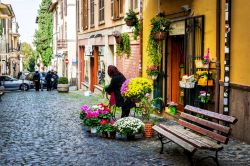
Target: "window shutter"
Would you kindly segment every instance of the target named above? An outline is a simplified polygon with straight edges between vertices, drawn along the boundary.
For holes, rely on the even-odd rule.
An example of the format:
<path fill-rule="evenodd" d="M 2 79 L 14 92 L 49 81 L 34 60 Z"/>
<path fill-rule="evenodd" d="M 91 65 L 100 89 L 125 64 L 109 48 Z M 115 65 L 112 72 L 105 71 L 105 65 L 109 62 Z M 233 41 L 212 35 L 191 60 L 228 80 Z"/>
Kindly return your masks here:
<path fill-rule="evenodd" d="M 88 1 L 86 0 L 81 1 L 83 2 L 82 7 L 82 19 L 83 29 L 87 29 L 88 27 Z"/>
<path fill-rule="evenodd" d="M 111 18 L 114 19 L 114 0 L 111 0 Z"/>

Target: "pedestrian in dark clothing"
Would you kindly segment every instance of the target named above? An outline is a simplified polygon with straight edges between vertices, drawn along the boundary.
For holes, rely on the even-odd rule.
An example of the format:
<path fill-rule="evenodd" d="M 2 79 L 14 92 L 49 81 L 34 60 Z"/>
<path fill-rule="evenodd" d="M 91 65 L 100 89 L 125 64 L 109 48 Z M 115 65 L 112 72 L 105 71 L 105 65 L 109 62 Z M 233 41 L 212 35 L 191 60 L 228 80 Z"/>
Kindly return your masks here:
<path fill-rule="evenodd" d="M 50 71 L 49 71 L 46 76 L 45 79 L 46 79 L 47 87 L 47 91 L 51 91 L 51 87 L 52 83 L 51 84 L 52 75 Z"/>
<path fill-rule="evenodd" d="M 108 68 L 108 74 L 111 78 L 111 82 L 110 83 L 105 89 L 106 92 L 110 94 L 113 93 L 114 93 L 115 101 L 115 105 L 118 107 L 122 107 L 122 113 L 121 117 L 125 117 L 129 116 L 130 110 L 131 108 L 135 106 L 133 102 L 129 99 L 123 100 L 125 99 L 121 96 L 121 92 L 120 90 L 123 83 L 126 79 L 124 75 L 114 66 L 113 65 L 109 65 Z"/>
<path fill-rule="evenodd" d="M 22 74 L 21 70 L 20 72 L 19 70 L 17 77 L 17 79 L 21 79 L 20 78 Z"/>
<path fill-rule="evenodd" d="M 57 89 L 57 85 L 58 79 L 59 78 L 56 71 L 54 73 L 53 71 L 52 78 L 52 87 L 53 89 Z"/>
<path fill-rule="evenodd" d="M 33 81 L 35 86 L 35 90 L 38 91 L 39 91 L 40 83 L 40 73 L 37 71 L 36 71 L 33 77 Z"/>

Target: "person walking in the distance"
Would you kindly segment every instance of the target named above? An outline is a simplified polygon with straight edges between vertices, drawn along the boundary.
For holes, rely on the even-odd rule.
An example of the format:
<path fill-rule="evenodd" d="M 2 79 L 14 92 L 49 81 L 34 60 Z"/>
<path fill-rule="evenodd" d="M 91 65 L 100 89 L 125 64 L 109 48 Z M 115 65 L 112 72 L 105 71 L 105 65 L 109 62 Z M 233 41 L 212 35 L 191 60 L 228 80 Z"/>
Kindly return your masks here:
<path fill-rule="evenodd" d="M 52 81 L 51 83 L 52 75 L 50 71 L 49 71 L 46 76 L 45 79 L 46 79 L 47 87 L 47 91 L 51 91 Z"/>
<path fill-rule="evenodd" d="M 35 90 L 38 91 L 39 91 L 40 83 L 40 73 L 37 71 L 36 71 L 33 77 L 34 84 L 35 86 Z"/>
<path fill-rule="evenodd" d="M 120 90 L 123 83 L 126 79 L 124 75 L 114 66 L 113 65 L 109 65 L 108 68 L 108 74 L 111 78 L 111 82 L 110 83 L 105 89 L 106 92 L 110 94 L 113 92 L 114 93 L 115 101 L 115 105 L 118 107 L 122 107 L 122 113 L 121 117 L 125 117 L 129 116 L 130 110 L 131 108 L 135 106 L 134 103 L 130 102 L 132 101 L 128 99 L 124 100 L 125 99 L 121 96 L 121 92 Z"/>

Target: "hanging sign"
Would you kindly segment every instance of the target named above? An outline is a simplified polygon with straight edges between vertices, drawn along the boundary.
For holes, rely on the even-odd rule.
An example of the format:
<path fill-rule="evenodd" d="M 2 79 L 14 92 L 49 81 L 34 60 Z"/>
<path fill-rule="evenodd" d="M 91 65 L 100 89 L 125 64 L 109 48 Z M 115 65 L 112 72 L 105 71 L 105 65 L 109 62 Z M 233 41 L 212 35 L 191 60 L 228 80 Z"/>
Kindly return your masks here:
<path fill-rule="evenodd" d="M 170 33 L 169 34 L 170 36 L 177 35 L 184 35 L 185 33 L 185 21 L 179 21 L 171 23 L 170 27 L 171 29 Z"/>

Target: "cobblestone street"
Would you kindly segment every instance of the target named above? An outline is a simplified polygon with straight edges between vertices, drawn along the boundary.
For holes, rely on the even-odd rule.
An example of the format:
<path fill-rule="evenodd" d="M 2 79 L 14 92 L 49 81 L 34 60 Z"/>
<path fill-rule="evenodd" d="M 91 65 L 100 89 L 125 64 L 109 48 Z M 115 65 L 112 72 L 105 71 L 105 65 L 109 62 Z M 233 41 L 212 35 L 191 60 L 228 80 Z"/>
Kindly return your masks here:
<path fill-rule="evenodd" d="M 156 138 L 150 139 L 145 139 L 141 137 L 134 141 L 127 141 L 121 137 L 114 140 L 101 138 L 96 136 L 92 136 L 83 130 L 80 123 L 79 114 L 80 107 L 83 103 L 94 104 L 99 103 L 98 97 L 94 96 L 84 97 L 82 92 L 71 92 L 67 94 L 60 94 L 56 91 L 49 92 L 45 91 L 36 92 L 32 90 L 27 92 L 11 92 L 5 93 L 0 104 L 0 165 L 87 165 L 91 166 L 102 165 L 160 165 L 175 165 L 179 166 L 189 165 L 187 158 L 183 153 L 183 150 L 174 144 L 165 145 L 165 149 L 164 154 L 159 154 L 160 147 L 160 143 Z M 245 144 L 231 139 L 230 142 L 219 154 L 219 159 L 220 165 L 250 165 L 250 145 Z M 201 165 L 215 165 L 212 160 L 204 160 Z M 203 155 L 197 152 L 197 155 Z M 207 154 L 208 152 L 202 152 Z"/>

